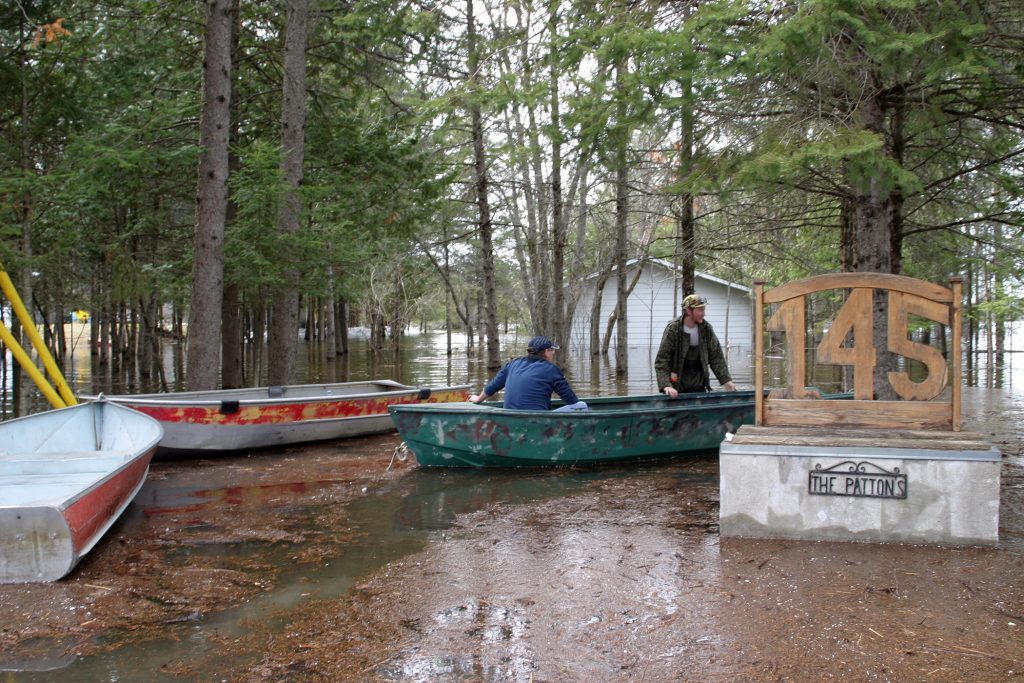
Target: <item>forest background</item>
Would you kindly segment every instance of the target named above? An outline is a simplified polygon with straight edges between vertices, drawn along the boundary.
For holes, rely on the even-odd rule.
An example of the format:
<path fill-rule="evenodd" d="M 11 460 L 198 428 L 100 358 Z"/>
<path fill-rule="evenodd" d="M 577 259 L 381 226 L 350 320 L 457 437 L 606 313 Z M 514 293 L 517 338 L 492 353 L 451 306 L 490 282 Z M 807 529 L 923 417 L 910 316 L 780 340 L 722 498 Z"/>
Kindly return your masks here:
<path fill-rule="evenodd" d="M 624 266 L 629 259 L 658 257 L 680 264 L 679 292 L 692 292 L 695 268 L 741 284 L 763 279 L 771 286 L 805 275 L 839 271 L 897 272 L 941 283 L 952 274 L 965 277 L 967 353 L 980 338 L 1001 350 L 1007 324 L 1022 317 L 1021 280 L 1024 252 L 1024 6 L 1015 0 L 953 2 L 945 0 L 712 0 L 701 2 L 402 0 L 178 3 L 155 0 L 14 0 L 0 10 L 0 257 L 62 359 L 64 321 L 71 310 L 89 310 L 101 363 L 122 356 L 143 375 L 157 367 L 161 335 L 188 339 L 187 388 L 242 386 L 244 346 L 266 338 L 270 383 L 292 383 L 299 329 L 321 341 L 325 355 L 346 353 L 349 325 L 369 327 L 371 348 L 397 347 L 410 323 L 462 330 L 492 369 L 501 363 L 500 333 L 511 325 L 564 340 L 588 275 L 617 300 L 615 317 L 624 320 L 630 283 Z M 614 352 L 617 371 L 626 372 L 626 326 L 593 318 L 588 353 Z"/>

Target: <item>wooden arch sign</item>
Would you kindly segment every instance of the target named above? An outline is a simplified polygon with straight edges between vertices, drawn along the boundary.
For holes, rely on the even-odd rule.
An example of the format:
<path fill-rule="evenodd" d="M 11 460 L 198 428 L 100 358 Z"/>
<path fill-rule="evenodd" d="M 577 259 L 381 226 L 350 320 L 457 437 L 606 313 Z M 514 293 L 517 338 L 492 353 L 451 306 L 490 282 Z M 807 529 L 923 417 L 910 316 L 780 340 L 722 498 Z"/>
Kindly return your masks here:
<path fill-rule="evenodd" d="M 758 425 L 827 426 L 871 427 L 881 429 L 950 429 L 960 432 L 961 370 L 960 347 L 962 277 L 950 278 L 950 288 L 899 275 L 872 273 L 839 273 L 802 279 L 765 291 L 763 281 L 755 281 L 755 420 Z M 817 358 L 824 363 L 853 366 L 854 400 L 809 400 L 814 397 L 806 390 L 806 298 L 809 294 L 836 289 L 848 290 L 846 300 L 817 347 Z M 889 372 L 888 381 L 900 400 L 892 401 L 873 400 L 872 385 L 876 359 L 873 336 L 873 301 L 875 289 L 887 291 L 887 340 L 889 352 L 922 362 L 927 369 L 927 378 L 915 383 L 906 372 Z M 766 329 L 786 335 L 787 385 L 783 398 L 764 394 L 764 334 Z M 908 315 L 917 315 L 951 328 L 950 368 L 939 350 L 908 338 Z M 765 326 L 765 306 L 779 305 Z M 949 401 L 937 400 L 948 384 L 952 384 Z M 852 332 L 852 345 L 843 345 Z"/>

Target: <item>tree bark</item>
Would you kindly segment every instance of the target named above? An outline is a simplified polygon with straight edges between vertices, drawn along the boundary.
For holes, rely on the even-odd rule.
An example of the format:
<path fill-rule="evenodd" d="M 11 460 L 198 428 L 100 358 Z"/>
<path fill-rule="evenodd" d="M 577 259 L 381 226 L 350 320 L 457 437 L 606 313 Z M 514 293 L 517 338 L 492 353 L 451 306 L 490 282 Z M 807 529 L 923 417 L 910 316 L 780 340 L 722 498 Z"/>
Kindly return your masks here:
<path fill-rule="evenodd" d="M 337 308 L 335 316 L 337 328 L 336 333 L 336 347 L 339 355 L 347 355 L 349 351 L 348 318 L 348 302 L 344 299 L 337 303 Z"/>
<path fill-rule="evenodd" d="M 856 244 L 856 233 L 854 204 L 851 197 L 842 197 L 840 211 L 840 243 L 839 250 L 841 271 L 846 272 L 855 271 L 857 249 Z"/>
<path fill-rule="evenodd" d="M 308 28 L 308 0 L 287 0 L 282 113 L 282 177 L 289 189 L 283 198 L 278 218 L 278 230 L 287 242 L 300 231 L 301 202 L 300 187 L 303 180 L 306 107 L 306 55 Z M 298 315 L 299 303 L 297 262 L 295 254 L 288 254 L 282 274 L 283 286 L 274 294 L 268 339 L 268 380 L 271 385 L 284 385 L 294 383 L 296 350 L 298 341 Z"/>
<path fill-rule="evenodd" d="M 626 111 L 624 73 L 626 66 L 626 59 L 620 56 L 616 69 L 616 95 L 618 99 L 616 129 L 615 172 L 616 176 L 615 189 L 616 194 L 615 205 L 616 219 L 615 261 L 617 272 L 617 301 L 615 310 L 616 328 L 616 365 L 615 372 L 617 377 L 624 377 L 628 375 L 628 327 L 626 269 L 626 262 L 628 243 L 628 178 L 627 157 L 629 132 L 626 120 Z"/>
<path fill-rule="evenodd" d="M 326 359 L 333 360 L 337 355 L 337 348 L 335 312 L 334 275 L 329 263 L 325 269 L 325 275 L 327 282 L 326 287 L 325 300 L 322 306 L 323 316 L 323 348 Z"/>
<path fill-rule="evenodd" d="M 238 388 L 244 386 L 242 354 L 244 347 L 244 339 L 241 310 L 241 294 L 239 286 L 228 277 L 229 282 L 225 285 L 222 304 L 221 383 L 222 388 Z M 233 97 L 231 103 L 231 116 L 228 163 L 230 175 L 236 173 L 240 167 L 240 161 L 237 154 L 230 148 L 239 141 L 240 116 L 238 112 L 237 97 Z M 232 63 L 237 64 L 241 58 L 239 52 L 241 25 L 239 8 L 240 0 L 232 0 L 232 12 L 233 26 L 231 42 Z M 234 201 L 229 197 L 226 213 L 225 228 L 233 222 L 237 212 L 237 207 Z"/>
<path fill-rule="evenodd" d="M 893 196 L 888 179 L 874 173 L 856 172 L 850 184 L 853 189 L 853 222 L 856 232 L 856 257 L 855 268 L 859 272 L 893 273 L 892 238 Z M 888 380 L 888 373 L 897 369 L 895 356 L 888 351 L 887 316 L 887 302 L 880 291 L 874 296 L 873 317 L 873 344 L 876 354 L 876 363 L 873 377 L 874 397 L 879 400 L 893 400 L 896 396 Z M 863 103 L 860 112 L 865 129 L 881 133 L 884 127 L 885 111 L 882 103 L 875 99 Z"/>
<path fill-rule="evenodd" d="M 473 0 L 467 0 L 468 63 L 471 85 L 470 92 L 471 102 L 470 106 L 474 159 L 476 198 L 479 215 L 478 227 L 480 236 L 483 283 L 483 294 L 485 302 L 486 362 L 488 370 L 500 369 L 500 341 L 498 335 L 494 258 L 492 238 L 493 229 L 490 211 L 486 162 L 484 151 L 484 136 L 481 109 L 478 99 L 477 79 L 479 67 L 479 57 L 477 49 L 475 21 L 473 11 Z"/>
<path fill-rule="evenodd" d="M 201 116 L 197 222 L 192 275 L 192 299 L 189 316 L 187 351 L 186 385 L 189 390 L 206 390 L 218 388 L 220 364 L 222 297 L 224 265 L 223 243 L 228 195 L 228 158 L 231 92 L 231 41 L 232 25 L 230 0 L 206 0 L 206 27 L 204 51 L 203 108 Z"/>
<path fill-rule="evenodd" d="M 681 315 L 681 302 L 685 296 L 695 291 L 695 250 L 694 197 L 691 191 L 685 189 L 679 198 L 678 221 L 677 265 L 680 271 L 680 287 L 674 296 L 673 315 Z M 687 79 L 681 83 L 684 104 L 680 119 L 681 128 L 678 177 L 681 182 L 687 180 L 692 171 L 694 135 L 694 114 L 692 106 L 692 83 Z"/>
<path fill-rule="evenodd" d="M 563 363 L 568 356 L 570 347 L 567 343 L 565 286 L 564 288 L 565 252 L 568 232 L 563 209 L 562 182 L 562 138 L 560 125 L 559 80 L 560 72 L 558 68 L 557 52 L 558 30 L 558 0 L 552 0 L 549 4 L 549 84 L 552 156 L 551 161 L 551 191 L 553 247 L 551 275 L 552 303 L 550 331 L 557 343 L 564 345 Z"/>
<path fill-rule="evenodd" d="M 601 336 L 601 320 L 600 316 L 603 299 L 604 288 L 611 274 L 610 270 L 600 272 L 595 282 L 594 298 L 591 304 L 589 335 L 590 340 L 589 345 L 591 355 L 594 356 L 602 355 Z"/>

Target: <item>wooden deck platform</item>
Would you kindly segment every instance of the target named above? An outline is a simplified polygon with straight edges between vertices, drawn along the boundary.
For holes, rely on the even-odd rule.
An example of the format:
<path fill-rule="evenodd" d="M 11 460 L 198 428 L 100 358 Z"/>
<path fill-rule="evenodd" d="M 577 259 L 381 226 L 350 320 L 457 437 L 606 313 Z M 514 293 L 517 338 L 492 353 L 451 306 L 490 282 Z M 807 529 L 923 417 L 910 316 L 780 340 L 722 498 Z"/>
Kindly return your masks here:
<path fill-rule="evenodd" d="M 743 425 L 733 437 L 730 443 L 737 445 L 799 446 L 829 448 L 884 448 L 961 451 L 989 451 L 992 446 L 978 432 L 938 430 L 904 430 L 828 427 Z"/>

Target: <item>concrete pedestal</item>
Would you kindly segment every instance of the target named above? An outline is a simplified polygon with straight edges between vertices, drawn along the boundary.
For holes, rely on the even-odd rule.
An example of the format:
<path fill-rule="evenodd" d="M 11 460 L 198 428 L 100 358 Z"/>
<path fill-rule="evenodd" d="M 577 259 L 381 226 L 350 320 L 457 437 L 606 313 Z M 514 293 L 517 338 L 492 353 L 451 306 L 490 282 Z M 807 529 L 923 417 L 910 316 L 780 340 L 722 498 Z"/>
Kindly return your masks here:
<path fill-rule="evenodd" d="M 746 426 L 720 447 L 720 536 L 735 537 L 913 543 L 951 545 L 997 545 L 998 537 L 999 494 L 1001 453 L 977 434 L 961 432 L 906 432 L 899 434 L 866 430 L 833 430 Z"/>

